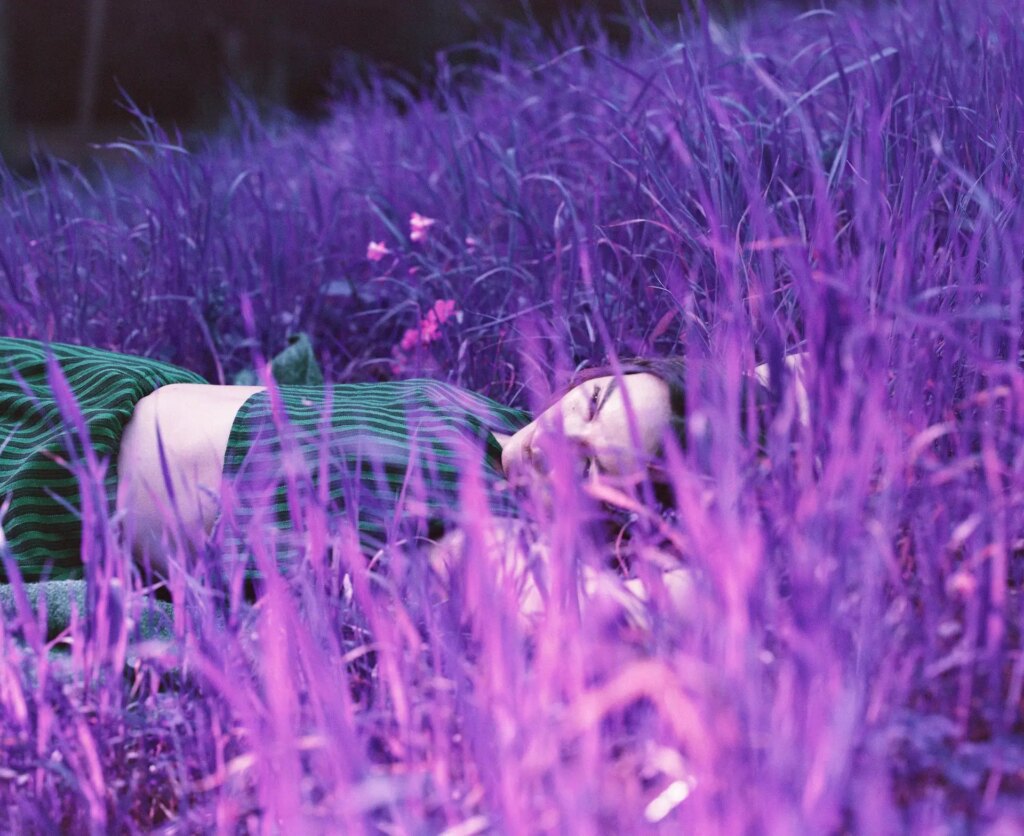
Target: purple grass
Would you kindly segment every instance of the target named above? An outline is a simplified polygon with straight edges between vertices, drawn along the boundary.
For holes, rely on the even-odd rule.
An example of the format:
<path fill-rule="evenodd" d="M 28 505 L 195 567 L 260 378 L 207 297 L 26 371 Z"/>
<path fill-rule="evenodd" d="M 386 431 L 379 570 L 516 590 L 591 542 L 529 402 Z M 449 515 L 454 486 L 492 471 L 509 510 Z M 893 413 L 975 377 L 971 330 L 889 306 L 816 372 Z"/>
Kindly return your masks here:
<path fill-rule="evenodd" d="M 222 530 L 200 546 L 168 546 L 173 629 L 140 642 L 135 629 L 154 607 L 147 582 L 118 543 L 94 493 L 86 493 L 86 606 L 51 640 L 21 592 L 16 614 L 0 624 L 0 822 L 18 831 L 523 832 L 1010 832 L 1024 826 L 1024 682 L 1020 590 L 1024 575 L 1024 375 L 1021 370 L 1024 37 L 1018 2 L 911 0 L 882 8 L 796 13 L 769 6 L 726 30 L 703 16 L 666 31 L 637 16 L 629 49 L 617 50 L 584 18 L 555 45 L 531 31 L 513 32 L 472 70 L 443 64 L 437 93 L 417 98 L 379 77 L 317 128 L 266 118 L 240 100 L 222 137 L 188 145 L 139 112 L 140 137 L 111 146 L 124 158 L 84 173 L 56 160 L 40 159 L 35 178 L 0 180 L 0 333 L 79 343 L 166 359 L 225 383 L 301 331 L 312 333 L 328 381 L 431 376 L 534 409 L 585 360 L 686 353 L 689 446 L 665 454 L 676 506 L 662 515 L 633 484 L 583 488 L 565 457 L 555 457 L 549 489 L 524 501 L 526 562 L 497 540 L 482 486 L 468 479 L 454 514 L 465 540 L 441 572 L 426 543 L 400 537 L 368 563 L 351 530 L 330 523 L 297 474 L 291 486 L 299 561 L 279 576 L 275 548 L 282 534 L 259 522 L 232 541 L 230 490 Z M 810 409 L 805 427 L 784 354 L 804 350 Z M 604 510 L 628 522 L 629 537 L 607 543 L 592 518 Z M 744 383 L 757 363 L 768 363 L 774 385 L 758 393 Z M 95 490 L 104 465 L 86 454 L 75 470 Z M 265 575 L 248 598 L 239 566 L 249 557 Z M 437 300 L 453 300 L 458 313 L 431 323 Z M 760 454 L 755 448 L 757 409 L 767 416 Z M 631 579 L 612 570 L 627 553 Z"/>

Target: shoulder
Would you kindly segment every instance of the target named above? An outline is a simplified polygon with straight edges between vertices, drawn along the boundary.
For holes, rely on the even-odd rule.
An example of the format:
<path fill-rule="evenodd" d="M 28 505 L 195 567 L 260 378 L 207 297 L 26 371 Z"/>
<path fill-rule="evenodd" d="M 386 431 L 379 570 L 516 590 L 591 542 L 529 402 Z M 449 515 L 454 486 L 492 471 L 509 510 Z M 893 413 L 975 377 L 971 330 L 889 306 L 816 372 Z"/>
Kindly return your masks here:
<path fill-rule="evenodd" d="M 195 423 L 207 417 L 223 414 L 232 419 L 237 411 L 252 395 L 266 390 L 261 386 L 238 386 L 175 382 L 160 386 L 139 401 L 135 409 L 168 417 L 188 419 L 188 423 Z"/>

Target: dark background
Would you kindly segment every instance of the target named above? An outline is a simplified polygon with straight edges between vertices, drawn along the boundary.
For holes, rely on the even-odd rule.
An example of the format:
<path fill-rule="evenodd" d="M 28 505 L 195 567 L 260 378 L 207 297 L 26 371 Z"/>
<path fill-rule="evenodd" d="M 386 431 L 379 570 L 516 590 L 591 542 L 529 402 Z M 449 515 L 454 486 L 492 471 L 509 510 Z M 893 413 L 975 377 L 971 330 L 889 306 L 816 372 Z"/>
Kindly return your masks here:
<path fill-rule="evenodd" d="M 533 19 L 550 31 L 567 18 L 577 18 L 584 4 L 558 0 L 0 0 L 0 149 L 15 166 L 25 162 L 34 146 L 74 159 L 87 155 L 89 144 L 123 134 L 128 125 L 119 87 L 161 122 L 188 130 L 216 129 L 232 85 L 270 106 L 281 106 L 309 119 L 322 115 L 333 91 L 344 88 L 369 61 L 413 86 L 430 83 L 436 51 L 474 39 L 493 37 L 506 22 Z M 646 0 L 644 6 L 653 19 L 673 22 L 680 14 L 692 18 L 695 0 Z M 625 0 L 595 0 L 589 5 L 598 10 L 614 38 L 623 36 L 615 21 L 636 11 Z M 708 0 L 715 17 L 729 17 L 742 9 L 745 0 Z"/>

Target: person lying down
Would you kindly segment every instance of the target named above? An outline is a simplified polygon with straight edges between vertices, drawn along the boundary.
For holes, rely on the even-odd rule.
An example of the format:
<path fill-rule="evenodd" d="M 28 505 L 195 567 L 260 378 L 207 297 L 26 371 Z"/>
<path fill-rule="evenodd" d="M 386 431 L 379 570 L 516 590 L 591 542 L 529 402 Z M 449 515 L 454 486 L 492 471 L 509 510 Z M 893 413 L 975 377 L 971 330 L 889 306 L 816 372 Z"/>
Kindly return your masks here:
<path fill-rule="evenodd" d="M 658 466 L 667 433 L 686 448 L 685 368 L 681 358 L 662 360 L 636 360 L 623 362 L 618 375 L 608 366 L 585 370 L 532 421 L 504 443 L 503 464 L 506 477 L 520 483 L 543 479 L 559 452 L 567 450 L 579 460 L 577 471 L 583 491 L 595 480 L 607 480 L 611 485 L 634 484 L 644 479 L 647 466 Z M 496 586 L 514 589 L 521 624 L 530 627 L 544 614 L 552 566 L 548 544 L 532 535 L 530 519 L 521 517 L 498 517 L 483 532 L 481 552 L 489 558 Z M 581 601 L 611 607 L 636 627 L 650 628 L 646 603 L 652 593 L 638 577 L 625 577 L 585 564 L 581 566 Z M 693 613 L 698 603 L 696 582 L 690 570 L 669 554 L 648 548 L 644 557 L 660 569 L 659 583 L 673 611 Z M 467 532 L 458 527 L 444 536 L 429 553 L 432 567 L 445 580 L 466 554 Z M 783 364 L 792 381 L 792 408 L 798 423 L 807 426 L 810 408 L 804 379 L 804 355 L 786 355 Z M 770 383 L 768 364 L 759 365 L 747 376 L 766 389 Z M 492 606 L 491 600 L 475 600 L 471 594 L 460 602 L 472 617 L 476 609 Z"/>
<path fill-rule="evenodd" d="M 325 500 L 336 518 L 348 524 L 368 558 L 399 533 L 443 542 L 434 559 L 439 572 L 447 571 L 460 535 L 449 530 L 467 450 L 476 453 L 491 512 L 500 520 L 515 520 L 520 509 L 511 485 L 545 477 L 554 453 L 569 449 L 586 477 L 640 473 L 658 458 L 663 442 L 672 434 L 685 443 L 685 384 L 682 358 L 636 360 L 584 372 L 535 417 L 449 383 L 426 379 L 317 386 L 213 386 L 192 372 L 153 360 L 77 346 L 0 337 L 0 544 L 24 580 L 74 578 L 83 576 L 82 498 L 78 469 L 85 463 L 85 436 L 102 468 L 103 499 L 118 521 L 123 542 L 139 562 L 160 574 L 169 572 L 168 555 L 179 554 L 181 546 L 200 544 L 216 527 L 229 524 L 242 531 L 262 509 L 286 540 L 305 503 Z M 232 518 L 225 521 L 221 499 L 227 489 L 234 495 Z M 314 478 L 306 485 L 297 476 L 303 464 Z M 753 375 L 764 383 L 766 370 L 760 367 Z M 799 357 L 787 363 L 799 373 Z M 403 515 L 404 502 L 417 513 Z"/>

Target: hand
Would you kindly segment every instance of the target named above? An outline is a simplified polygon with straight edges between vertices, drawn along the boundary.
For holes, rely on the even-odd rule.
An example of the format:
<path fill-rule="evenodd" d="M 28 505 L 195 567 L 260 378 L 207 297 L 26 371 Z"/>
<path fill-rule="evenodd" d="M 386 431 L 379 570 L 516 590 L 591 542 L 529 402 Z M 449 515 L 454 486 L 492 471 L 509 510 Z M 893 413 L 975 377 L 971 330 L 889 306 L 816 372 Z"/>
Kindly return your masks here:
<path fill-rule="evenodd" d="M 465 528 L 451 530 L 429 550 L 428 561 L 444 587 L 450 586 L 454 572 L 460 569 L 468 576 L 472 568 L 475 583 L 466 577 L 466 604 L 471 614 L 480 605 L 493 606 L 494 591 L 503 591 L 512 597 L 521 625 L 530 624 L 543 610 L 544 606 L 536 575 L 546 578 L 550 555 L 549 546 L 538 539 L 527 522 L 515 518 L 497 517 L 479 529 L 483 542 L 479 552 L 469 553 L 469 540 Z M 486 577 L 489 590 L 479 589 L 479 584 Z M 464 564 L 467 559 L 475 561 L 471 567 Z"/>

